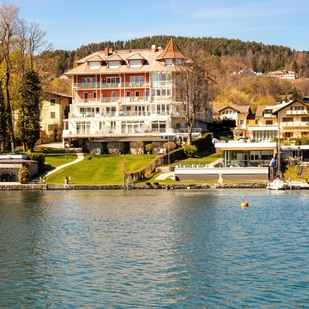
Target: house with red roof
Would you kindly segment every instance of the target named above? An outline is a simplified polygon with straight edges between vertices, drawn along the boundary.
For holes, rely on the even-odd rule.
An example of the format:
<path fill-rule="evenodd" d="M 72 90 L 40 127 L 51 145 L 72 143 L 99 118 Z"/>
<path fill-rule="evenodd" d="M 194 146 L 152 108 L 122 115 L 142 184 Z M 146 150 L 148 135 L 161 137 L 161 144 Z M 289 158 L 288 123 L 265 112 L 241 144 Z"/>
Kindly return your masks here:
<path fill-rule="evenodd" d="M 172 38 L 164 49 L 153 45 L 150 49 L 126 50 L 114 50 L 107 48 L 103 51 L 96 52 L 77 61 L 77 66 L 65 74 L 72 78 L 72 102 L 67 120 L 64 121 L 63 142 L 77 141 L 79 145 L 90 144 L 100 153 L 111 152 L 112 142 L 123 153 L 129 153 L 131 149 L 130 143 L 139 141 L 144 144 L 166 142 L 167 139 L 184 139 L 188 133 L 181 104 L 178 100 L 175 80 L 180 68 L 185 66 L 187 59 Z M 207 110 L 209 105 L 205 102 L 204 110 L 199 113 L 194 125 L 193 136 L 198 136 L 207 131 L 207 122 L 212 120 Z"/>

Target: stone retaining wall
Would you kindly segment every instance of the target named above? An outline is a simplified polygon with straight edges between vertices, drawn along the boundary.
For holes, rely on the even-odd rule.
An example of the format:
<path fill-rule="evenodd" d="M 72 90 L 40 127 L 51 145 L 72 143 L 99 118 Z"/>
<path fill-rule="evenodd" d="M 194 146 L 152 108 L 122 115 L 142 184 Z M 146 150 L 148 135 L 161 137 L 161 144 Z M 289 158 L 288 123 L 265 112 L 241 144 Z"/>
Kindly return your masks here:
<path fill-rule="evenodd" d="M 128 189 L 126 190 L 139 189 L 198 189 L 214 189 L 212 188 L 221 189 L 257 189 L 266 188 L 267 183 L 248 183 L 226 184 L 217 184 L 213 185 L 203 184 L 169 184 L 149 183 L 144 184 L 138 184 L 128 185 L 125 189 L 124 185 L 69 185 L 51 184 L 47 185 L 37 184 L 24 184 L 0 185 L 0 190 L 39 190 L 41 191 L 46 190 L 121 190 Z"/>

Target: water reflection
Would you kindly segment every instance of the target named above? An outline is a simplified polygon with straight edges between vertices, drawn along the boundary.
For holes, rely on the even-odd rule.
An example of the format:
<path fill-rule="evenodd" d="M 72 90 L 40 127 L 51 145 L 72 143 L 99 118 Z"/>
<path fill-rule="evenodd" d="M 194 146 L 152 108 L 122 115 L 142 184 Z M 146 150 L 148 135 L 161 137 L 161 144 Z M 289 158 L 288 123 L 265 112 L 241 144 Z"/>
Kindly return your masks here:
<path fill-rule="evenodd" d="M 250 307 L 277 306 L 289 308 L 307 304 L 308 270 L 306 263 L 308 259 L 308 208 L 307 204 L 308 192 L 286 192 L 277 194 L 262 190 L 250 191 L 232 190 L 202 191 L 186 190 L 182 191 L 144 190 L 140 191 L 123 191 L 13 192 L 3 192 L 0 210 L 0 239 L 1 243 L 0 274 L 3 287 L 0 294 L 4 307 L 115 307 L 175 307 L 179 308 Z M 247 209 L 239 208 L 244 195 L 251 206 Z"/>

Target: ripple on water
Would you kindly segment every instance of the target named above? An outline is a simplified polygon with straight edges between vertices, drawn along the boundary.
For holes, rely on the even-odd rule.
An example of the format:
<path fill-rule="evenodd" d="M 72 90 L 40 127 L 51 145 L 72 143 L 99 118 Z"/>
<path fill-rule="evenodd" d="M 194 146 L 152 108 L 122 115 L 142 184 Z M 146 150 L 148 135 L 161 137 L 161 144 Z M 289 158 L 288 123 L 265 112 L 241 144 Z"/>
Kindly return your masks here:
<path fill-rule="evenodd" d="M 262 190 L 186 191 L 135 191 L 84 192 L 19 192 L 14 195 L 4 192 L 0 210 L 0 276 L 3 287 L 0 292 L 3 307 L 94 307 L 101 308 L 146 307 L 185 308 L 252 307 L 286 308 L 305 307 L 308 302 L 309 274 L 308 267 L 309 253 L 308 208 L 307 202 L 309 192 L 293 191 L 278 194 Z M 251 206 L 247 209 L 240 209 L 240 203 L 245 197 Z"/>

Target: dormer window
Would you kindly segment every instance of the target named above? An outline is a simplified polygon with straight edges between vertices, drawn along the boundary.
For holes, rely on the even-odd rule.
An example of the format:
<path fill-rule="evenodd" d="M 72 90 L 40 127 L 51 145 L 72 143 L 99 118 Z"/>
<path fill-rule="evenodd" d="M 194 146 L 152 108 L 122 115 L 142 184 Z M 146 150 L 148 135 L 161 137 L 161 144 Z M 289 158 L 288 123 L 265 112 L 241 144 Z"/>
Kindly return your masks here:
<path fill-rule="evenodd" d="M 169 66 L 173 65 L 173 59 L 165 59 L 165 66 Z"/>
<path fill-rule="evenodd" d="M 140 60 L 130 60 L 129 62 L 129 66 L 133 68 L 136 67 L 141 67 L 142 65 L 142 61 Z"/>
<path fill-rule="evenodd" d="M 109 68 L 119 68 L 120 64 L 120 61 L 116 60 L 117 61 L 114 60 L 110 60 L 112 61 L 108 61 L 108 64 Z"/>
<path fill-rule="evenodd" d="M 95 69 L 96 69 L 100 68 L 101 64 L 99 61 L 92 61 L 90 62 L 89 63 L 89 68 L 90 70 Z"/>

